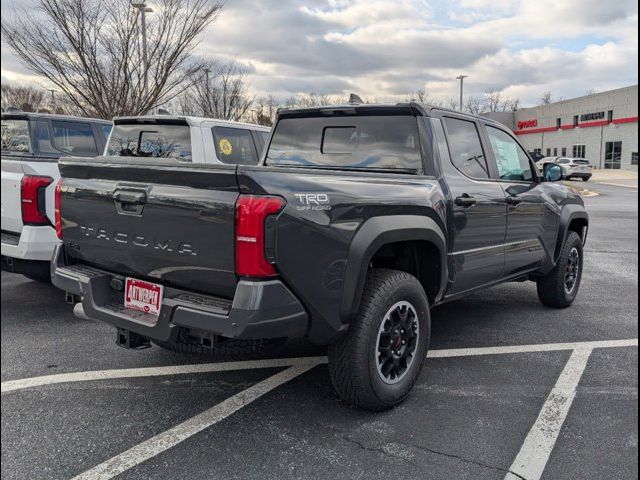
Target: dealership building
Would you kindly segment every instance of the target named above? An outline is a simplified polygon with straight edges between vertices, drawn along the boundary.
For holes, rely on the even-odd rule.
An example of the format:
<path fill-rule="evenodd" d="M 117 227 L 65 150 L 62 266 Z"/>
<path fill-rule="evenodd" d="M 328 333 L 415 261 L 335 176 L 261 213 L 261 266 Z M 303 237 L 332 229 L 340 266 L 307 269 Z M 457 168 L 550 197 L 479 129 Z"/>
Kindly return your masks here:
<path fill-rule="evenodd" d="M 638 170 L 638 85 L 627 87 L 529 108 L 523 108 L 513 112 L 494 113 L 487 115 L 510 127 L 519 138 L 522 144 L 536 156 L 561 156 L 587 158 L 597 168 Z"/>

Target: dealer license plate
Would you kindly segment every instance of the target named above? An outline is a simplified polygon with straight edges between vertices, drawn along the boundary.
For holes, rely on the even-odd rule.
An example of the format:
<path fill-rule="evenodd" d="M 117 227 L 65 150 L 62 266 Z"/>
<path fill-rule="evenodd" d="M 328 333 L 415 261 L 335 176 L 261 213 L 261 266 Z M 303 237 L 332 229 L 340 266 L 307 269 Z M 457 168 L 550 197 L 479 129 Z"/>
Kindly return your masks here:
<path fill-rule="evenodd" d="M 126 278 L 124 303 L 125 307 L 153 315 L 158 317 L 161 308 L 163 295 L 163 286 L 158 284 L 153 283 L 132 278 Z"/>

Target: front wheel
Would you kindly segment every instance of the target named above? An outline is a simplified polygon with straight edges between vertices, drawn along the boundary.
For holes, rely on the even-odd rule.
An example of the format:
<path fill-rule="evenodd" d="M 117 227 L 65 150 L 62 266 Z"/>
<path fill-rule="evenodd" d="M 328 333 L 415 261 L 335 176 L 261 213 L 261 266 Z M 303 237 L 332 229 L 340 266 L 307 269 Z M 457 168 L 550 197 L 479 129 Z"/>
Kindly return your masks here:
<path fill-rule="evenodd" d="M 540 301 L 546 306 L 554 308 L 565 308 L 571 305 L 576 298 L 581 282 L 583 267 L 583 247 L 581 238 L 577 233 L 572 231 L 568 234 L 557 264 L 551 272 L 537 281 L 537 290 Z"/>
<path fill-rule="evenodd" d="M 346 403 L 372 411 L 381 411 L 391 408 L 404 400 L 417 380 L 425 359 L 430 339 L 430 316 L 428 300 L 423 288 L 416 278 L 404 272 L 385 269 L 375 269 L 370 271 L 367 277 L 359 311 L 345 336 L 329 347 L 329 370 L 335 390 Z"/>

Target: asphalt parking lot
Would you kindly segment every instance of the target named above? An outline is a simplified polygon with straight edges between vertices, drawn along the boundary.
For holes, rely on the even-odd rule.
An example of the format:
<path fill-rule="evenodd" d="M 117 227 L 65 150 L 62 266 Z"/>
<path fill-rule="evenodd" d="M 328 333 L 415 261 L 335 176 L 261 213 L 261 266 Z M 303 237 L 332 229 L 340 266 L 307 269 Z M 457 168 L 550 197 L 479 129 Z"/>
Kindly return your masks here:
<path fill-rule="evenodd" d="M 212 365 L 210 358 L 177 355 L 155 348 L 133 353 L 114 346 L 115 332 L 104 324 L 75 318 L 59 290 L 3 272 L 1 302 L 2 410 L 2 451 L 1 474 L 3 479 L 97 478 L 228 479 L 338 478 L 447 479 L 588 479 L 637 478 L 638 472 L 638 195 L 636 189 L 590 184 L 601 196 L 585 199 L 592 218 L 583 283 L 574 307 L 561 311 L 546 309 L 538 302 L 533 283 L 507 284 L 434 310 L 431 352 L 416 388 L 405 403 L 389 412 L 374 414 L 344 407 L 332 391 L 322 349 L 300 342 L 288 344 L 273 359 Z"/>

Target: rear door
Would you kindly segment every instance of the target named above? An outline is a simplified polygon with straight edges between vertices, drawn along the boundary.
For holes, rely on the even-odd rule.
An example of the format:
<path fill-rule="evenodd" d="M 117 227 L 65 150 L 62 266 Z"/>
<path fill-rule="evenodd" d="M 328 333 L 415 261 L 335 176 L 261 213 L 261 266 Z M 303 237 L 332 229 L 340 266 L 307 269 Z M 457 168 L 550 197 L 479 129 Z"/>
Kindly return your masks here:
<path fill-rule="evenodd" d="M 256 142 L 250 129 L 245 128 L 222 126 L 214 126 L 212 129 L 217 159 L 224 164 L 237 165 L 257 165 L 259 160 L 259 154 L 262 148 Z"/>
<path fill-rule="evenodd" d="M 451 254 L 454 266 L 455 281 L 448 294 L 457 294 L 493 282 L 500 278 L 503 272 L 505 257 L 505 240 L 507 221 L 504 189 L 494 179 L 480 135 L 480 126 L 475 120 L 447 113 L 440 116 L 445 129 L 449 156 L 441 161 L 450 191 L 452 204 L 451 209 L 450 230 L 453 234 L 451 249 Z"/>
<path fill-rule="evenodd" d="M 495 174 L 500 186 L 504 189 L 508 215 L 505 248 L 505 266 L 504 275 L 508 276 L 534 269 L 540 266 L 546 255 L 552 255 L 557 231 L 557 215 L 547 206 L 553 203 L 545 198 L 545 185 L 540 182 L 534 166 L 526 152 L 508 131 L 493 125 L 485 125 L 484 127 L 490 152 L 490 161 L 495 169 Z"/>

